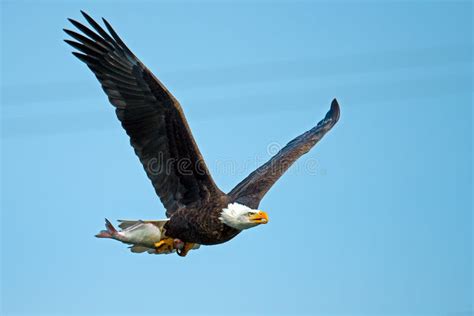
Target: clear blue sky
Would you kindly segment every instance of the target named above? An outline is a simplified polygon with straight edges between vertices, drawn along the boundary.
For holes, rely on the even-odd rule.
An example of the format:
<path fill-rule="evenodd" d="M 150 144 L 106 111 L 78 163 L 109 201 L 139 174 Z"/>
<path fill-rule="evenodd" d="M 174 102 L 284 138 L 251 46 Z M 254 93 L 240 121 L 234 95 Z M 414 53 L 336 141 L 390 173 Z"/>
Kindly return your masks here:
<path fill-rule="evenodd" d="M 1 254 L 1 315 L 425 315 L 473 315 L 472 211 L 472 3 L 457 1 L 366 2 L 254 1 L 126 1 L 116 2 L 2 1 L 1 32 L 2 61 L 1 104 L 2 141 Z M 180 100 L 197 141 L 219 186 L 226 192 L 268 157 L 267 148 L 273 144 L 283 144 L 321 120 L 334 96 L 340 101 L 343 116 L 332 132 L 277 183 L 262 202 L 261 208 L 270 214 L 270 224 L 247 231 L 226 244 L 202 248 L 186 257 L 133 255 L 120 243 L 92 237 L 103 227 L 103 218 L 164 218 L 164 211 L 93 73 L 70 54 L 71 49 L 62 41 L 68 17 L 80 19 L 80 8 L 97 18 L 106 16 L 128 45 Z"/>

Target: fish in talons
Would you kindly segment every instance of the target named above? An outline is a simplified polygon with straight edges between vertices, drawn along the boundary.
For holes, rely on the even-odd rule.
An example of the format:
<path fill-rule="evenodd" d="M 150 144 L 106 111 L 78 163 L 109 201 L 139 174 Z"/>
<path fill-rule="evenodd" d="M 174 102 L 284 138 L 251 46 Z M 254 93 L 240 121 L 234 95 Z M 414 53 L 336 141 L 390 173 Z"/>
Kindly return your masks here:
<path fill-rule="evenodd" d="M 105 219 L 105 225 L 106 229 L 99 232 L 95 237 L 100 238 L 105 238 L 114 239 L 126 244 L 132 245 L 128 248 L 134 253 L 141 253 L 146 252 L 150 254 L 168 254 L 177 252 L 181 256 L 186 255 L 189 250 L 199 249 L 200 245 L 196 244 L 190 245 L 176 238 L 168 241 L 170 238 L 166 237 L 163 230 L 163 227 L 167 220 L 144 221 L 140 220 L 119 220 L 121 230 L 117 230 L 108 219 Z M 169 245 L 165 247 L 157 247 L 159 243 Z"/>

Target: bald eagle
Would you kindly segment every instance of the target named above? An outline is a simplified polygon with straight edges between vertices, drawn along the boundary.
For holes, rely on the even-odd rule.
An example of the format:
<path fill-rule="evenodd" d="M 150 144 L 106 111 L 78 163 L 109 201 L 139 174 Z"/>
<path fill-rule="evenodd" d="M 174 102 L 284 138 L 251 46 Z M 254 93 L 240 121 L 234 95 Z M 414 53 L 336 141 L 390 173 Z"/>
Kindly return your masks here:
<path fill-rule="evenodd" d="M 181 257 L 200 245 L 213 245 L 227 242 L 244 230 L 268 222 L 268 214 L 258 209 L 260 202 L 269 189 L 298 158 L 309 151 L 338 121 L 341 112 L 335 98 L 332 102 L 329 112 L 316 126 L 292 140 L 268 161 L 250 174 L 227 194 L 219 189 L 212 178 L 191 132 L 179 102 L 139 59 L 129 49 L 107 21 L 103 19 L 107 32 L 87 14 L 80 11 L 92 28 L 72 19 L 68 19 L 80 32 L 64 29 L 75 41 L 67 39 L 65 41 L 80 52 L 72 52 L 79 59 L 94 73 L 115 109 L 116 114 L 129 137 L 131 144 L 155 190 L 166 210 L 167 219 L 160 221 L 122 221 L 120 233 L 107 221 L 107 229 L 96 236 L 117 239 L 132 245 L 132 251 L 140 252 L 146 249 L 153 249 L 158 253 L 168 253 L 175 250 Z"/>

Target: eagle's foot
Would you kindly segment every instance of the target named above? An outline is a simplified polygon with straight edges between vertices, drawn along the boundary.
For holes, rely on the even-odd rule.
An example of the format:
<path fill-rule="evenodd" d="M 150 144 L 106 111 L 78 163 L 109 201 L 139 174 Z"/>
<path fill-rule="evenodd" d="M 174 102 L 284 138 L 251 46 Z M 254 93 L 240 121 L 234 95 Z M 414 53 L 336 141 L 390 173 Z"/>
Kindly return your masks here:
<path fill-rule="evenodd" d="M 185 257 L 190 250 L 194 248 L 195 244 L 196 243 L 189 243 L 187 242 L 183 245 L 185 246 L 181 249 L 177 249 L 177 254 L 182 257 Z"/>
<path fill-rule="evenodd" d="M 157 254 L 168 253 L 172 252 L 174 248 L 174 239 L 172 238 L 167 238 L 160 240 L 161 241 L 155 243 L 155 250 Z"/>

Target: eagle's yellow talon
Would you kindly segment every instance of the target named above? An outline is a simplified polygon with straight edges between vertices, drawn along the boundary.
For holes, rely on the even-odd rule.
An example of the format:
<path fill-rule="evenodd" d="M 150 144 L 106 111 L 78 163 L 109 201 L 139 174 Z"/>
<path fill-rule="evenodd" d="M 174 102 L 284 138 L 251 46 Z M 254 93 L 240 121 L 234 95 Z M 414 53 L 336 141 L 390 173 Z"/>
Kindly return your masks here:
<path fill-rule="evenodd" d="M 163 253 L 167 253 L 171 252 L 174 248 L 174 242 L 173 238 L 166 238 L 159 241 L 154 244 L 156 252 L 160 254 Z"/>

